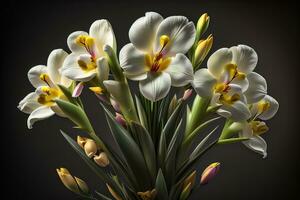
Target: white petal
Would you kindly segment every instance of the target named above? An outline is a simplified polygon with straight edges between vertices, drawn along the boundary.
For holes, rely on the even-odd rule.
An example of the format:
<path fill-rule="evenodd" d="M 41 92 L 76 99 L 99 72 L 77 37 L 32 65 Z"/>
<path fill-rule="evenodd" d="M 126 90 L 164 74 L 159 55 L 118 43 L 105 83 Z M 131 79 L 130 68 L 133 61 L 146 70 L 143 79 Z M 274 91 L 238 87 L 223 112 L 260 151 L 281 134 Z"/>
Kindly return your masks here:
<path fill-rule="evenodd" d="M 109 66 L 106 58 L 104 57 L 102 57 L 97 60 L 98 73 L 99 79 L 101 82 L 108 79 L 109 73 Z"/>
<path fill-rule="evenodd" d="M 68 67 L 70 68 L 66 68 L 63 70 L 63 74 L 67 77 L 72 80 L 86 82 L 92 79 L 97 75 L 97 71 L 95 70 L 87 71 L 87 72 L 82 70 L 80 67 Z"/>
<path fill-rule="evenodd" d="M 60 49 L 56 49 L 51 52 L 48 58 L 47 65 L 48 72 L 51 79 L 55 84 L 62 84 L 67 87 L 69 87 L 70 86 L 72 82 L 70 79 L 64 78 L 64 81 L 61 80 L 63 79 L 60 73 L 60 69 L 63 65 L 63 63 L 65 59 L 68 55 L 64 50 Z"/>
<path fill-rule="evenodd" d="M 37 65 L 39 66 L 36 66 L 32 68 L 28 71 L 28 78 L 32 85 L 36 88 L 38 88 L 40 86 L 46 86 L 47 84 L 43 81 L 40 79 L 40 75 L 42 74 L 46 74 L 48 73 L 47 68 L 48 67 L 41 65 Z"/>
<path fill-rule="evenodd" d="M 77 31 L 72 33 L 68 36 L 67 41 L 67 43 L 70 50 L 75 53 L 85 53 L 87 52 L 85 48 L 86 47 L 84 47 L 80 45 L 76 44 L 76 40 L 78 36 L 83 35 L 87 35 L 89 34 L 83 31 Z"/>
<path fill-rule="evenodd" d="M 160 24 L 163 19 L 163 17 L 157 13 L 153 12 L 147 12 L 144 17 L 142 17 L 136 20 L 132 25 L 129 31 L 129 36 L 130 40 L 136 48 L 143 51 L 150 52 L 154 47 L 155 33 L 156 35 L 158 25 Z"/>
<path fill-rule="evenodd" d="M 122 88 L 120 82 L 113 80 L 107 80 L 103 81 L 103 83 L 110 94 L 119 102 L 121 101 L 122 97 Z"/>
<path fill-rule="evenodd" d="M 263 138 L 259 136 L 254 136 L 256 137 L 253 137 L 246 141 L 243 141 L 243 144 L 250 149 L 264 156 L 262 157 L 265 158 L 267 157 L 267 144 Z"/>
<path fill-rule="evenodd" d="M 112 47 L 114 49 L 116 49 L 116 45 L 115 36 L 111 25 L 107 20 L 103 19 L 102 19 L 94 22 L 91 26 L 89 31 L 89 35 L 95 39 L 96 45 L 101 56 L 102 55 L 103 57 L 103 49 L 104 45 L 108 45 Z"/>
<path fill-rule="evenodd" d="M 42 106 L 38 108 L 33 111 L 30 115 L 27 120 L 27 125 L 29 129 L 31 129 L 34 123 L 41 120 L 45 119 L 55 114 L 51 109 L 51 108 L 46 106 Z"/>
<path fill-rule="evenodd" d="M 210 73 L 207 69 L 203 68 L 195 72 L 194 79 L 192 83 L 193 86 L 198 95 L 202 97 L 208 97 L 212 96 L 213 88 L 217 81 L 215 79 Z"/>
<path fill-rule="evenodd" d="M 279 108 L 279 103 L 272 97 L 268 95 L 266 95 L 263 100 L 264 101 L 268 102 L 270 103 L 270 107 L 260 115 L 259 116 L 260 119 L 264 120 L 268 120 L 272 118 L 277 112 Z"/>
<path fill-rule="evenodd" d="M 147 76 L 147 79 L 140 81 L 139 87 L 141 92 L 143 96 L 150 100 L 154 102 L 159 100 L 165 97 L 168 93 L 170 89 L 171 85 L 171 78 L 169 74 L 167 73 L 162 72 L 160 73 L 155 73 L 149 72 Z"/>
<path fill-rule="evenodd" d="M 136 80 L 142 80 L 147 77 L 146 75 L 147 67 L 145 63 L 145 53 L 144 53 L 136 48 L 134 46 L 131 42 L 122 48 L 120 52 L 119 58 L 121 67 L 122 67 L 126 76 L 131 79 Z"/>
<path fill-rule="evenodd" d="M 231 47 L 230 50 L 231 50 L 233 55 L 233 59 L 232 59 L 235 64 L 237 64 L 238 70 L 242 72 L 247 74 L 253 71 L 256 66 L 258 61 L 258 57 L 256 52 L 251 47 L 244 45 L 239 45 L 237 46 Z"/>
<path fill-rule="evenodd" d="M 18 109 L 23 112 L 29 114 L 34 110 L 41 106 L 42 105 L 37 102 L 38 95 L 34 92 L 32 92 L 30 93 L 19 102 Z"/>
<path fill-rule="evenodd" d="M 231 105 L 228 105 L 224 104 L 217 112 L 222 116 L 226 117 L 227 119 L 228 117 L 230 118 L 234 121 L 243 121 L 249 119 L 251 116 L 250 112 L 246 104 L 239 100 L 235 102 Z M 230 116 L 226 115 L 228 114 L 228 112 L 225 116 L 222 112 L 224 111 L 222 110 L 227 111 L 230 113 Z"/>
<path fill-rule="evenodd" d="M 191 63 L 189 59 L 183 54 L 179 53 L 180 54 L 176 54 L 175 58 L 173 58 L 170 64 L 165 71 L 167 74 L 168 72 L 171 77 L 172 86 L 179 87 L 185 86 L 193 80 L 193 68 Z"/>
<path fill-rule="evenodd" d="M 262 76 L 255 72 L 252 72 L 247 75 L 248 82 L 249 80 L 249 85 L 248 89 L 245 93 L 248 103 L 251 104 L 257 102 L 263 98 L 267 93 L 267 85 L 266 81 Z"/>
<path fill-rule="evenodd" d="M 232 59 L 232 52 L 227 48 L 222 48 L 218 50 L 211 55 L 208 60 L 207 65 L 209 71 L 215 78 L 219 79 L 221 75 L 224 70 L 224 68 L 227 64 L 231 63 Z"/>
<path fill-rule="evenodd" d="M 187 18 L 183 16 L 172 16 L 163 20 L 159 26 L 157 31 L 155 45 L 155 50 L 156 52 L 160 50 L 161 46 L 160 45 L 160 37 L 163 35 L 167 35 L 170 39 L 170 41 L 166 48 L 167 48 L 169 56 L 170 55 L 174 55 L 178 53 L 182 53 L 185 54 L 190 49 L 194 42 L 196 33 L 194 24 L 192 22 L 188 22 Z"/>
<path fill-rule="evenodd" d="M 78 64 L 78 60 L 79 56 L 83 57 L 85 54 L 70 53 L 66 58 L 64 62 L 63 68 L 61 70 L 62 75 L 72 80 L 77 81 L 87 82 L 88 81 L 95 77 L 97 74 L 97 73 L 96 69 L 88 71 L 85 71 L 80 68 Z"/>

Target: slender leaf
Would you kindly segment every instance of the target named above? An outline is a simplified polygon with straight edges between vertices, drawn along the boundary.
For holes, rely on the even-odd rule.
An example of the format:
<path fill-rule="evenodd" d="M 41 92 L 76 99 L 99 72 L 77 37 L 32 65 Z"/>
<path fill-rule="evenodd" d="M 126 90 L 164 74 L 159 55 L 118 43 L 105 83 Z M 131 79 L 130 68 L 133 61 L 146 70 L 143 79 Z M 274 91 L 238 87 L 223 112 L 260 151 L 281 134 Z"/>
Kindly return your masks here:
<path fill-rule="evenodd" d="M 71 103 L 70 102 L 59 99 L 56 99 L 55 101 L 59 107 L 69 118 L 71 120 L 81 129 L 85 130 L 90 133 L 94 131 L 91 124 L 90 123 L 88 118 L 82 108 Z"/>
<path fill-rule="evenodd" d="M 100 197 L 100 200 L 112 200 L 112 199 L 104 195 L 97 191 L 94 192 Z"/>
<path fill-rule="evenodd" d="M 150 182 L 148 170 L 142 154 L 138 146 L 127 131 L 115 121 L 114 116 L 101 104 L 105 112 L 107 121 L 109 125 L 112 134 L 116 142 L 119 146 L 121 150 L 131 169 L 134 169 L 137 179 L 139 183 L 142 188 L 140 189 L 146 189 L 150 184 Z"/>
<path fill-rule="evenodd" d="M 136 105 L 138 113 L 139 119 L 140 119 L 140 123 L 147 129 L 148 129 L 148 125 L 145 111 L 138 97 L 136 95 L 135 97 L 136 101 Z"/>
<path fill-rule="evenodd" d="M 156 154 L 154 145 L 151 137 L 147 130 L 144 127 L 137 123 L 133 122 L 130 124 L 135 131 L 140 145 L 140 147 L 144 156 L 145 161 L 150 174 L 154 183 L 155 180 L 157 171 L 156 168 Z"/>
<path fill-rule="evenodd" d="M 62 85 L 58 84 L 58 86 L 60 89 L 70 102 L 77 105 L 77 103 L 73 97 L 72 98 L 72 93 L 70 89 Z"/>
<path fill-rule="evenodd" d="M 159 169 L 157 177 L 155 186 L 157 193 L 156 199 L 163 200 L 167 200 L 168 198 L 168 192 L 166 184 L 165 179 L 164 177 L 161 169 Z"/>

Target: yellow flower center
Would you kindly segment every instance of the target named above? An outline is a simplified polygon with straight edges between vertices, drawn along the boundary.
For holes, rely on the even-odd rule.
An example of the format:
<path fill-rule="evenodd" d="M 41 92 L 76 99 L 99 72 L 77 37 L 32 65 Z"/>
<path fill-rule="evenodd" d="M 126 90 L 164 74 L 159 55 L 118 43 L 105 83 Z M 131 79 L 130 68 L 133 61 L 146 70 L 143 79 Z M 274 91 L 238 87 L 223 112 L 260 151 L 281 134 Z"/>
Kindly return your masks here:
<path fill-rule="evenodd" d="M 251 121 L 250 124 L 254 135 L 259 135 L 264 133 L 268 131 L 269 129 L 267 125 L 263 122 L 259 121 Z"/>
<path fill-rule="evenodd" d="M 54 99 L 57 98 L 61 97 L 63 94 L 59 89 L 55 88 L 51 88 L 47 86 L 43 86 L 41 89 L 41 93 L 42 92 L 39 96 L 37 100 L 40 104 L 48 106 L 53 106 L 54 102 Z"/>
<path fill-rule="evenodd" d="M 235 64 L 230 63 L 232 64 L 227 64 L 225 67 L 225 72 L 228 73 L 229 77 L 228 78 L 227 84 L 231 83 L 235 78 L 241 80 L 245 79 L 246 78 L 246 74 L 238 71 L 237 69 L 237 65 Z"/>
<path fill-rule="evenodd" d="M 240 95 L 238 94 L 233 94 L 232 96 L 228 94 L 228 93 L 231 88 L 228 84 L 224 83 L 217 83 L 214 87 L 214 91 L 215 93 L 219 93 L 220 95 L 219 99 L 223 104 L 227 104 L 231 105 L 235 102 L 239 100 L 240 100 Z"/>
<path fill-rule="evenodd" d="M 94 38 L 91 37 L 86 35 L 79 35 L 75 40 L 76 44 L 77 44 L 84 47 L 87 51 L 92 57 L 95 57 L 95 50 L 94 52 L 95 45 Z"/>
<path fill-rule="evenodd" d="M 97 68 L 97 66 L 94 59 L 92 58 L 94 57 L 91 57 L 89 62 L 85 62 L 84 60 L 80 60 L 79 58 L 78 62 L 77 60 L 78 64 L 82 70 L 87 72 Z"/>
<path fill-rule="evenodd" d="M 89 87 L 90 90 L 97 94 L 102 94 L 104 90 L 100 87 Z"/>
<path fill-rule="evenodd" d="M 266 111 L 270 108 L 270 102 L 264 100 L 260 100 L 262 101 L 259 101 L 257 105 L 258 109 L 257 113 L 258 115 Z"/>
<path fill-rule="evenodd" d="M 146 54 L 145 58 L 145 62 L 148 69 L 153 72 L 159 72 L 163 71 L 168 67 L 171 62 L 171 58 L 167 57 L 165 57 L 165 53 L 164 50 L 170 41 L 170 39 L 168 36 L 164 35 L 163 34 L 160 38 L 160 42 L 161 48 L 159 52 L 153 55 L 147 54 Z"/>

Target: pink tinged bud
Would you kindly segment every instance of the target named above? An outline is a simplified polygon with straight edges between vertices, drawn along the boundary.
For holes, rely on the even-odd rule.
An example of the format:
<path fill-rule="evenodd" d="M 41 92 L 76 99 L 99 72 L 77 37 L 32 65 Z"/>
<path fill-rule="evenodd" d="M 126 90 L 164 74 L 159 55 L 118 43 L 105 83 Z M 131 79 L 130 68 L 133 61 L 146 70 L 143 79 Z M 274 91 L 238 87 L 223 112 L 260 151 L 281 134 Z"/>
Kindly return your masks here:
<path fill-rule="evenodd" d="M 203 172 L 201 176 L 200 184 L 202 185 L 206 184 L 212 179 L 213 179 L 218 172 L 220 167 L 220 163 L 219 162 L 215 162 L 215 163 L 210 164 Z"/>
<path fill-rule="evenodd" d="M 84 87 L 84 83 L 82 82 L 79 83 L 79 85 L 78 83 L 74 89 L 73 94 L 72 92 L 72 97 L 79 97 L 80 96 L 82 92 Z"/>
<path fill-rule="evenodd" d="M 111 104 L 116 112 L 120 113 L 121 111 L 119 103 L 118 103 L 113 99 L 111 98 L 110 100 Z"/>
<path fill-rule="evenodd" d="M 105 103 L 109 104 L 109 101 L 107 97 L 103 94 L 96 94 L 95 92 L 95 94 L 99 100 Z"/>
<path fill-rule="evenodd" d="M 121 125 L 125 127 L 126 126 L 126 122 L 124 118 L 121 114 L 117 113 L 116 114 L 115 118 L 117 122 Z"/>
<path fill-rule="evenodd" d="M 187 89 L 187 91 L 186 89 L 182 98 L 184 100 L 186 100 L 192 95 L 193 91 L 192 89 Z"/>

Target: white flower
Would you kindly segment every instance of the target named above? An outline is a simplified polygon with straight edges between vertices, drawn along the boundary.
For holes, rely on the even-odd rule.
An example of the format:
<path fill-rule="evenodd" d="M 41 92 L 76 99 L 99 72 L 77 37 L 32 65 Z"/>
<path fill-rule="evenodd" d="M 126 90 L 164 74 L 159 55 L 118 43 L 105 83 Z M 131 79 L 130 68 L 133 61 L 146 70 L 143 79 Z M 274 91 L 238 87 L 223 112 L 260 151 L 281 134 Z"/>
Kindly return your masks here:
<path fill-rule="evenodd" d="M 121 49 L 119 57 L 121 66 L 124 70 L 125 74 L 129 79 L 139 81 L 139 87 L 142 94 L 148 99 L 152 101 L 156 101 L 166 96 L 170 89 L 171 85 L 177 87 L 183 86 L 189 83 L 193 78 L 193 70 L 192 65 L 188 59 L 184 54 L 191 48 L 195 40 L 195 28 L 193 23 L 188 21 L 187 17 L 179 16 L 172 16 L 165 19 L 157 13 L 153 12 L 147 12 L 144 17 L 138 19 L 134 22 L 129 31 L 129 36 L 131 43 L 127 44 Z"/>
<path fill-rule="evenodd" d="M 242 130 L 240 133 L 240 137 L 250 138 L 246 141 L 243 141 L 243 144 L 250 149 L 258 153 L 262 154 L 264 158 L 267 156 L 267 144 L 263 138 L 260 135 L 268 131 L 268 127 L 265 122 L 261 121 L 262 120 L 266 120 L 270 119 L 277 113 L 279 106 L 278 102 L 272 97 L 268 95 L 266 95 L 263 99 L 256 103 L 251 105 L 251 119 L 247 121 L 237 123 L 236 121 L 233 125 L 237 125 L 240 124 L 242 128 Z"/>
<path fill-rule="evenodd" d="M 244 94 L 248 89 L 248 95 L 250 100 L 252 101 L 261 99 L 265 94 L 265 92 L 261 92 L 262 88 L 266 90 L 266 88 L 263 88 L 265 82 L 264 78 L 257 74 L 252 72 L 256 66 L 258 60 L 256 52 L 252 48 L 245 45 L 240 45 L 229 48 L 223 48 L 218 50 L 209 57 L 207 64 L 207 69 L 201 69 L 196 72 L 192 84 L 199 96 L 212 98 L 211 105 L 222 105 L 220 109 L 216 112 L 225 117 L 230 118 L 235 121 L 240 121 L 248 119 L 251 116 L 247 105 L 247 100 Z M 252 84 L 250 89 L 248 79 L 254 82 L 256 81 L 262 84 L 260 89 L 257 88 L 257 84 Z M 259 91 L 260 95 L 257 94 Z"/>
<path fill-rule="evenodd" d="M 103 49 L 104 45 L 108 45 L 116 49 L 116 43 L 114 33 L 110 24 L 107 20 L 101 19 L 103 20 L 98 20 L 93 23 L 90 28 L 89 33 L 82 31 L 76 31 L 70 34 L 67 40 L 68 45 L 72 53 L 68 55 L 63 65 L 62 74 L 72 80 L 86 82 L 92 79 L 96 76 L 98 77 L 100 82 L 108 78 L 109 70 L 108 64 Z"/>
<path fill-rule="evenodd" d="M 28 78 L 31 83 L 37 90 L 28 94 L 24 99 L 19 102 L 18 108 L 25 113 L 30 114 L 27 121 L 27 125 L 30 130 L 36 121 L 42 120 L 51 116 L 55 114 L 55 113 L 61 116 L 65 116 L 53 100 L 57 98 L 64 98 L 63 94 L 60 90 L 57 85 L 58 84 L 68 87 L 71 85 L 72 81 L 65 77 L 60 74 L 59 70 L 68 54 L 61 49 L 56 49 L 51 52 L 48 58 L 47 67 L 43 65 L 39 65 L 34 67 L 29 70 L 28 74 Z"/>

